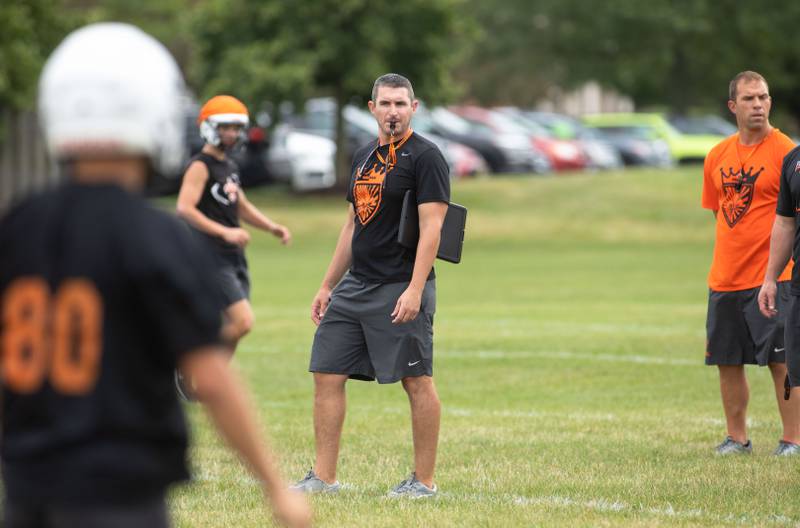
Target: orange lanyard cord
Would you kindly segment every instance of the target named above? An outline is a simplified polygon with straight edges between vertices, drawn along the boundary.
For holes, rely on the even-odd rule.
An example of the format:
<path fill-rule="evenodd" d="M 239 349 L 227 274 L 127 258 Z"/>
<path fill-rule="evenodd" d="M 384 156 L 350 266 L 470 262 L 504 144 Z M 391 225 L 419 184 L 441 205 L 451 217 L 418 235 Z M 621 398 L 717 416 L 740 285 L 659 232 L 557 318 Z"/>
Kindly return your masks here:
<path fill-rule="evenodd" d="M 390 142 L 389 147 L 388 160 L 383 158 L 383 156 L 376 150 L 377 156 L 381 163 L 387 164 L 387 171 L 389 166 L 395 166 L 397 162 L 397 156 L 396 152 L 404 145 L 414 132 L 410 127 L 409 129 L 403 138 L 398 142 Z"/>

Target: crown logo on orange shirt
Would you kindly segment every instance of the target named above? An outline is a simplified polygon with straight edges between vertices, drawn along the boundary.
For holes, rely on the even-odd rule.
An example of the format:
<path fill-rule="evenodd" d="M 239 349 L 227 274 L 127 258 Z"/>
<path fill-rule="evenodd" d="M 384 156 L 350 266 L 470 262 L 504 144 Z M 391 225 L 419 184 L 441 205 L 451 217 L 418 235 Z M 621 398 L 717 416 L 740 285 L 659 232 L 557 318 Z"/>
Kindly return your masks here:
<path fill-rule="evenodd" d="M 722 182 L 722 194 L 721 209 L 724 218 L 729 227 L 732 228 L 743 218 L 749 209 L 752 203 L 755 191 L 755 182 L 764 170 L 763 166 L 756 172 L 752 166 L 748 172 L 743 167 L 741 171 L 736 171 L 731 167 L 727 172 L 721 167 L 720 171 Z"/>
<path fill-rule="evenodd" d="M 763 165 L 756 173 L 754 167 L 751 166 L 749 171 L 743 168 L 740 172 L 731 167 L 730 167 L 727 172 L 721 167 L 720 170 L 723 187 L 730 186 L 735 186 L 738 193 L 744 186 L 753 185 L 760 175 L 764 170 Z"/>

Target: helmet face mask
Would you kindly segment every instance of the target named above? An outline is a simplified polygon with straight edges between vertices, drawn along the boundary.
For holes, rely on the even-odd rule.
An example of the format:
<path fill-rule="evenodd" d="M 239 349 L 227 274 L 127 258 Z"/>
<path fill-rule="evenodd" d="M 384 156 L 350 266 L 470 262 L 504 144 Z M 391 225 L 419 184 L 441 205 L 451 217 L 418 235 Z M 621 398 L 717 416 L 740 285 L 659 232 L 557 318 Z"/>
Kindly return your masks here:
<path fill-rule="evenodd" d="M 200 124 L 200 134 L 207 143 L 215 147 L 225 150 L 232 150 L 242 145 L 247 140 L 246 127 L 246 123 L 227 121 L 216 121 L 213 116 Z M 221 129 L 227 126 L 234 126 L 238 127 L 235 140 L 230 144 L 226 146 Z"/>
<path fill-rule="evenodd" d="M 63 164 L 72 160 L 143 156 L 161 176 L 176 177 L 180 173 L 186 154 L 184 116 L 186 98 L 183 78 L 173 58 L 163 45 L 134 26 L 118 23 L 97 23 L 76 30 L 61 43 L 46 62 L 39 83 L 39 114 L 48 151 L 57 163 Z"/>
<path fill-rule="evenodd" d="M 198 119 L 200 130 L 200 134 L 207 144 L 225 150 L 232 150 L 243 144 L 247 137 L 246 129 L 249 124 L 249 114 L 244 104 L 236 98 L 226 95 L 221 95 L 214 97 L 204 104 L 200 111 Z M 230 145 L 224 145 L 223 139 L 220 133 L 220 127 L 226 125 L 239 125 L 240 129 L 236 141 Z"/>

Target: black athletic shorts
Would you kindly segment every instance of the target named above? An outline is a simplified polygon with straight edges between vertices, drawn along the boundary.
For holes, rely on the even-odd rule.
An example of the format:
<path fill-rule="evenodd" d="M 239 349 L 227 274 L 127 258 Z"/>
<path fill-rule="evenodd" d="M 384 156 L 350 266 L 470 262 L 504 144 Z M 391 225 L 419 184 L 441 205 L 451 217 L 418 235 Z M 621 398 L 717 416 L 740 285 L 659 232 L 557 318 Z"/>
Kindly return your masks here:
<path fill-rule="evenodd" d="M 789 377 L 790 387 L 796 387 L 800 386 L 800 297 L 792 295 L 792 302 L 785 323 L 786 326 L 785 331 L 786 361 Z"/>
<path fill-rule="evenodd" d="M 770 363 L 785 363 L 784 326 L 790 304 L 790 281 L 778 282 L 776 299 L 777 317 L 770 319 L 760 313 L 757 299 L 760 287 L 736 291 L 719 291 L 709 290 L 708 310 L 706 327 L 707 333 L 707 341 L 705 361 L 706 365 L 732 365 L 755 364 L 764 366 Z"/>
<path fill-rule="evenodd" d="M 401 294 L 407 289 L 409 283 L 365 283 L 347 273 L 332 293 L 331 300 L 314 337 L 309 371 L 319 373 L 344 374 L 353 379 L 371 381 L 376 379 L 380 383 L 394 383 L 406 377 L 433 376 L 433 320 L 435 309 L 435 280 L 428 280 L 423 290 L 420 311 L 415 320 L 401 324 L 393 324 L 391 315 Z"/>
<path fill-rule="evenodd" d="M 110 528 L 168 528 L 170 524 L 165 499 L 161 497 L 143 502 L 126 505 L 85 507 L 43 506 L 26 506 L 6 501 L 0 525 L 5 528 Z"/>
<path fill-rule="evenodd" d="M 227 307 L 243 299 L 249 299 L 250 295 L 250 281 L 247 260 L 242 252 L 235 253 L 217 253 L 217 260 L 218 267 L 216 272 L 219 285 L 219 292 L 222 297 L 223 306 Z"/>

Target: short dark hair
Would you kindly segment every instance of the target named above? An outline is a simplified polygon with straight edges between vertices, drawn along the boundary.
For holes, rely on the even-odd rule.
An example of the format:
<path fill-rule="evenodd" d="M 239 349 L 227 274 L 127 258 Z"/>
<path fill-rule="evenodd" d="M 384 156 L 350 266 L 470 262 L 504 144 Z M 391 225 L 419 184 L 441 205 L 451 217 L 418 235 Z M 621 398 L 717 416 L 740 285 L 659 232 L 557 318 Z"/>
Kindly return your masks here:
<path fill-rule="evenodd" d="M 372 90 L 371 98 L 374 102 L 376 100 L 379 87 L 384 86 L 395 88 L 403 87 L 407 89 L 411 100 L 415 99 L 413 88 L 411 82 L 405 77 L 401 75 L 393 73 L 388 73 L 383 75 L 382 75 L 375 80 Z"/>
<path fill-rule="evenodd" d="M 739 73 L 732 79 L 729 85 L 729 99 L 735 102 L 737 95 L 737 88 L 740 81 L 750 82 L 755 81 L 761 81 L 768 86 L 766 79 L 760 74 L 754 71 L 747 70 Z"/>

